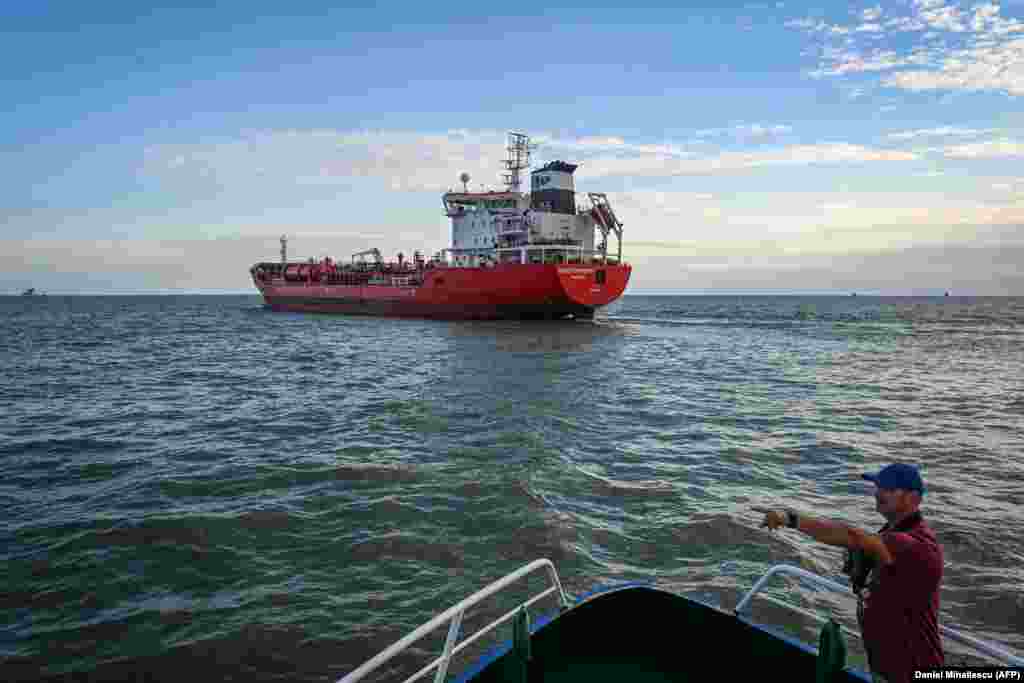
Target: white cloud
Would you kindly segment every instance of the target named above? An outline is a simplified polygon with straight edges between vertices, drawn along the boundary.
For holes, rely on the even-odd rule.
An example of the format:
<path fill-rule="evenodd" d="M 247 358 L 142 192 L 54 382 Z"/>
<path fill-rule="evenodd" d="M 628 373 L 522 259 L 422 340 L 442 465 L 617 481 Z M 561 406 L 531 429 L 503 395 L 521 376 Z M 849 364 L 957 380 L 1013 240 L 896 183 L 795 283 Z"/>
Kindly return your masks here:
<path fill-rule="evenodd" d="M 890 75 L 883 80 L 883 84 L 912 91 L 933 90 L 1002 91 L 1014 96 L 1024 95 L 1024 37 L 995 44 L 950 52 L 937 68 L 904 72 Z"/>
<path fill-rule="evenodd" d="M 804 19 L 791 20 L 784 23 L 784 27 L 800 29 L 810 33 L 829 33 L 834 26 L 819 19 L 804 18 Z"/>
<path fill-rule="evenodd" d="M 983 159 L 1017 157 L 1024 157 L 1024 143 L 1004 138 L 1002 139 L 946 147 L 943 151 L 946 157 L 964 159 Z"/>
<path fill-rule="evenodd" d="M 956 195 L 941 191 L 869 193 L 838 189 L 832 192 L 778 192 L 753 196 L 742 193 L 683 190 L 641 190 L 610 194 L 613 205 L 629 227 L 624 249 L 640 273 L 653 271 L 645 265 L 652 254 L 686 255 L 696 270 L 716 271 L 714 264 L 729 264 L 718 272 L 752 269 L 785 270 L 785 264 L 806 267 L 808 254 L 848 258 L 851 254 L 986 244 L 1001 246 L 1022 240 L 1019 226 L 1024 223 L 1024 197 L 1013 189 L 1024 189 L 1024 179 L 1008 176 L 979 181 L 975 194 L 965 187 Z M 442 224 L 435 239 L 403 230 L 403 224 L 359 224 L 340 217 L 335 224 L 262 224 L 255 233 L 251 227 L 239 226 L 229 234 L 246 236 L 213 240 L 168 240 L 116 239 L 7 241 L 0 245 L 0 265 L 6 273 L 72 272 L 83 263 L 102 263 L 110 279 L 139 277 L 145 286 L 252 289 L 245 275 L 251 262 L 276 259 L 278 234 L 287 233 L 292 239 L 288 247 L 294 257 L 331 255 L 338 259 L 376 244 L 389 253 L 442 247 L 448 236 Z M 721 157 L 735 163 L 802 163 L 821 158 L 856 158 L 866 152 L 862 147 L 834 145 L 819 149 L 815 146 L 782 148 L 767 156 Z M 96 215 L 95 222 L 110 222 L 114 214 Z M 374 147 L 386 140 L 373 133 Z M 338 206 L 347 206 L 353 200 L 343 197 Z M 251 198 L 258 211 L 260 196 Z"/>
<path fill-rule="evenodd" d="M 208 185 L 226 189 L 279 188 L 283 186 L 348 186 L 369 180 L 397 191 L 433 191 L 455 185 L 460 171 L 470 172 L 473 186 L 479 183 L 492 187 L 500 185 L 500 167 L 505 154 L 505 134 L 493 131 L 471 132 L 456 130 L 438 134 L 386 131 L 291 130 L 250 132 L 236 138 L 184 145 L 162 145 L 148 148 L 141 172 L 177 187 Z"/>
<path fill-rule="evenodd" d="M 583 137 L 573 142 L 574 148 L 581 149 L 599 148 L 620 147 L 624 147 L 626 144 L 622 138 L 616 137 Z"/>
<path fill-rule="evenodd" d="M 667 177 L 691 174 L 711 174 L 780 166 L 793 166 L 879 162 L 909 161 L 918 158 L 914 152 L 878 149 L 843 142 L 825 142 L 820 144 L 792 145 L 753 151 L 729 151 L 711 155 L 686 159 L 668 157 L 654 154 L 629 157 L 597 156 L 588 160 L 580 169 L 580 175 L 584 177 L 619 176 L 640 177 Z"/>
<path fill-rule="evenodd" d="M 604 152 L 608 152 L 621 155 L 636 154 L 655 154 L 684 157 L 693 156 L 693 152 L 684 146 L 670 143 L 660 144 L 645 144 L 629 143 L 618 137 L 600 137 L 568 138 L 556 137 L 545 134 L 531 136 L 531 143 L 537 145 L 541 152 L 546 156 L 570 154 L 587 155 Z"/>
<path fill-rule="evenodd" d="M 235 139 L 185 145 L 154 146 L 148 149 L 140 172 L 184 196 L 233 194 L 260 197 L 265 201 L 287 194 L 290 202 L 310 191 L 327 197 L 333 188 L 347 191 L 373 187 L 398 192 L 423 191 L 439 192 L 458 185 L 457 177 L 463 170 L 471 174 L 470 186 L 503 189 L 501 174 L 505 151 L 504 135 L 493 131 L 451 131 L 447 133 L 316 131 L 255 132 Z M 745 149 L 698 153 L 678 143 L 636 144 L 619 137 L 561 138 L 539 133 L 531 138 L 541 145 L 532 162 L 561 158 L 581 164 L 578 176 L 668 177 L 687 174 L 708 174 L 781 166 L 915 160 L 913 152 L 872 148 L 843 142 L 795 145 L 755 146 Z M 742 141 L 763 142 L 792 130 L 785 125 L 745 124 L 720 130 Z M 709 136 L 716 131 L 701 131 Z"/>
<path fill-rule="evenodd" d="M 889 249 L 838 254 L 803 253 L 799 254 L 771 254 L 761 246 L 730 256 L 705 253 L 693 256 L 691 265 L 677 254 L 664 254 L 633 261 L 635 268 L 630 291 L 638 293 L 643 289 L 706 291 L 710 293 L 734 291 L 855 292 L 888 295 L 936 295 L 948 290 L 957 295 L 1018 295 L 1024 288 L 1024 246 L 1003 244 L 997 245 L 939 245 L 902 247 L 896 244 Z"/>
<path fill-rule="evenodd" d="M 651 253 L 675 250 L 683 254 L 728 254 L 740 250 L 752 250 L 759 244 L 766 254 L 814 252 L 833 253 L 890 248 L 895 245 L 976 244 L 980 238 L 996 244 L 1019 232 L 1019 225 L 1024 223 L 1024 197 L 1003 192 L 999 203 L 992 203 L 991 188 L 979 184 L 979 194 L 947 195 L 924 191 L 916 193 L 883 193 L 855 192 L 809 193 L 791 192 L 743 201 L 724 199 L 716 203 L 695 201 L 691 193 L 662 191 L 636 191 L 615 199 L 620 215 L 643 214 L 644 220 L 631 231 L 631 250 Z M 680 240 L 679 224 L 686 224 L 685 239 Z"/>
<path fill-rule="evenodd" d="M 920 15 L 921 19 L 931 28 L 942 31 L 963 32 L 967 30 L 967 28 L 963 21 L 964 17 L 958 8 L 951 6 L 944 6 L 940 1 L 927 7 L 922 5 Z"/>
<path fill-rule="evenodd" d="M 943 90 L 950 91 L 996 91 L 1015 96 L 1024 95 L 1024 38 L 1017 35 L 1024 31 L 1024 21 L 1001 16 L 999 4 L 991 2 L 975 5 L 968 11 L 943 0 L 913 0 L 910 14 L 890 17 L 882 22 L 880 7 L 863 10 L 858 17 L 861 23 L 848 26 L 832 25 L 816 19 L 803 19 L 787 22 L 786 26 L 806 32 L 823 42 L 817 67 L 808 72 L 813 77 L 840 77 L 864 73 L 892 72 L 879 77 L 883 86 L 911 91 Z M 894 39 L 898 33 L 912 33 L 911 45 Z M 862 43 L 865 38 L 885 44 L 881 48 Z M 845 36 L 840 42 L 836 36 Z"/>
<path fill-rule="evenodd" d="M 791 132 L 791 127 L 783 125 L 765 126 L 758 124 L 751 124 L 753 125 L 739 126 L 737 128 L 738 134 L 754 137 L 763 137 L 773 135 L 779 135 Z"/>
<path fill-rule="evenodd" d="M 921 18 L 914 16 L 903 16 L 893 18 L 884 23 L 884 27 L 897 32 L 911 32 L 922 31 L 926 29 L 927 25 Z"/>
<path fill-rule="evenodd" d="M 459 171 L 470 170 L 473 180 L 499 186 L 505 135 L 492 131 L 452 131 L 443 133 L 315 131 L 277 133 L 260 133 L 228 142 L 151 148 L 145 168 L 165 182 L 185 185 L 214 182 L 237 187 L 250 201 L 254 215 L 262 211 L 271 187 L 283 182 L 340 183 L 351 181 L 358 185 L 342 188 L 345 195 L 357 199 L 373 190 L 441 192 L 455 183 Z M 767 225 L 778 239 L 807 239 L 818 248 L 854 248 L 859 244 L 916 243 L 946 225 L 1024 223 L 1024 198 L 995 206 L 980 200 L 937 198 L 935 193 L 919 196 L 864 195 L 844 191 L 825 196 L 785 194 L 772 206 L 741 208 L 712 191 L 657 192 L 640 189 L 612 197 L 626 215 L 643 215 L 644 232 L 635 239 L 658 240 L 677 233 L 679 225 L 717 226 L 706 239 L 762 240 Z M 616 136 L 568 138 L 536 133 L 546 156 L 580 163 L 576 183 L 581 192 L 594 188 L 594 179 L 615 177 L 638 181 L 693 175 L 701 176 L 816 166 L 905 162 L 921 159 L 925 151 L 866 146 L 841 141 L 725 150 L 696 154 L 670 142 L 640 145 Z M 950 138 L 968 138 L 988 131 L 948 126 L 890 133 L 889 141 L 939 140 L 933 151 L 946 159 L 973 159 L 1024 155 L 1024 145 L 1008 138 L 942 146 Z M 351 199 L 340 201 L 331 186 L 322 209 L 334 212 Z M 900 235 L 871 236 L 872 226 L 900 226 Z M 301 221 L 292 230 L 328 234 L 334 226 L 302 227 Z M 397 239 L 397 229 L 378 228 L 368 232 Z M 752 136 L 772 127 L 750 123 L 744 127 Z M 443 235 L 443 219 L 438 211 L 438 235 Z M 267 169 L 267 176 L 254 173 L 254 168 Z M 210 176 L 199 175 L 205 169 L 213 169 Z M 250 228 L 265 233 L 273 228 Z M 337 230 L 351 232 L 343 224 Z"/>
<path fill-rule="evenodd" d="M 959 128 L 951 126 L 944 126 L 928 129 L 918 129 L 914 130 L 897 132 L 886 135 L 886 138 L 894 140 L 915 140 L 925 138 L 950 137 L 971 137 L 991 133 L 993 129 L 975 129 Z"/>
<path fill-rule="evenodd" d="M 818 77 L 825 76 L 836 76 L 854 73 L 884 71 L 906 66 L 925 64 L 930 60 L 927 54 L 918 53 L 902 56 L 894 50 L 875 49 L 868 54 L 863 54 L 858 51 L 826 48 L 823 52 L 824 66 L 811 72 L 812 76 Z"/>
<path fill-rule="evenodd" d="M 864 21 L 871 22 L 876 21 L 882 14 L 882 10 L 881 6 L 875 6 L 875 7 L 864 9 L 861 13 L 861 17 Z"/>
<path fill-rule="evenodd" d="M 789 125 L 753 123 L 755 124 L 741 124 L 729 127 L 697 130 L 695 134 L 696 137 L 702 139 L 729 136 L 739 138 L 756 138 L 787 134 L 793 130 Z"/>
<path fill-rule="evenodd" d="M 864 23 L 854 29 L 858 33 L 862 33 L 866 32 L 871 33 L 881 33 L 883 30 L 880 24 L 874 23 Z"/>

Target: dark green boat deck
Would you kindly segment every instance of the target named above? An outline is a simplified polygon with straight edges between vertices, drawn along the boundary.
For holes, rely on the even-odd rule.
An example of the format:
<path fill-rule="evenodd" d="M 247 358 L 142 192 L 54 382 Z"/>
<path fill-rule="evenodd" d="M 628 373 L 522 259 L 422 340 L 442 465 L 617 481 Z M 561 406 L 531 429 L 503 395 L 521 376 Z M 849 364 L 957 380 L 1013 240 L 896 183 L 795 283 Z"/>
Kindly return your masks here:
<path fill-rule="evenodd" d="M 543 669 L 542 674 L 529 677 L 528 681 L 541 680 L 547 683 L 560 683 L 586 681 L 634 681 L 638 683 L 668 683 L 688 679 L 685 673 L 678 670 L 678 666 L 660 667 L 647 656 L 611 656 L 593 655 L 591 656 L 569 656 L 549 665 Z M 695 670 L 689 680 L 704 680 L 707 675 L 698 675 Z M 712 668 L 713 672 L 721 672 L 721 669 Z"/>
<path fill-rule="evenodd" d="M 717 608 L 653 588 L 636 586 L 598 594 L 538 629 L 529 640 L 531 660 L 525 668 L 515 646 L 492 661 L 479 672 L 469 671 L 457 680 L 475 683 L 515 682 L 520 683 L 616 682 L 645 683 L 710 679 L 741 680 L 746 676 L 779 677 L 788 681 L 818 681 L 818 656 L 810 646 L 765 630 Z M 828 681 L 858 683 L 871 680 L 859 671 L 841 670 L 828 677 Z"/>

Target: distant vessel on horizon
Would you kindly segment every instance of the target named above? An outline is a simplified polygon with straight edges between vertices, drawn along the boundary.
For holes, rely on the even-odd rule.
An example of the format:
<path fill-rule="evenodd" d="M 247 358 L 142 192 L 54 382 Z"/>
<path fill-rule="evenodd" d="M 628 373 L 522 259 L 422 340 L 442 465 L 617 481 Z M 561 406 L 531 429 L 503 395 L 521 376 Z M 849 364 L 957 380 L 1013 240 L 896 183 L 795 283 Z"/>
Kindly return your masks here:
<path fill-rule="evenodd" d="M 21 296 L 43 296 L 43 293 L 37 292 L 36 288 L 28 288 L 22 292 Z"/>

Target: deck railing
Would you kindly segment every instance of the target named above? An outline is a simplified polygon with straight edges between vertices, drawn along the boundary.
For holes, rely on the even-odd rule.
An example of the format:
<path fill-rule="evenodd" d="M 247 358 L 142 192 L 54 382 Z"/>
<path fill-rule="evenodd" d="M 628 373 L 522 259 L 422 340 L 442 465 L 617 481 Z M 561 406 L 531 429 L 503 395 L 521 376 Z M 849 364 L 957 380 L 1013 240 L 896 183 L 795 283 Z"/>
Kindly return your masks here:
<path fill-rule="evenodd" d="M 855 594 L 849 587 L 800 568 L 788 565 L 775 565 L 768 570 L 754 585 L 740 601 L 733 611 L 738 616 L 747 608 L 753 598 L 769 580 L 779 575 L 792 575 L 821 587 L 854 598 Z M 1024 666 L 1024 658 L 1015 655 L 998 646 L 964 634 L 940 624 L 939 629 L 943 637 L 974 649 L 996 663 L 1011 666 Z M 803 609 L 792 604 L 763 594 L 762 599 L 803 614 L 823 622 L 828 619 L 820 614 Z M 858 637 L 859 635 L 842 626 L 843 630 Z"/>
<path fill-rule="evenodd" d="M 554 258 L 562 259 L 558 262 L 565 264 L 596 264 L 604 260 L 604 253 L 598 250 L 586 250 L 579 246 L 551 244 L 529 244 L 512 247 L 499 247 L 495 249 L 499 262 L 506 263 L 510 262 L 517 263 L 522 263 L 522 251 L 526 252 L 527 263 L 552 263 Z M 618 259 L 613 256 L 607 259 L 608 265 L 614 265 L 619 263 Z"/>
<path fill-rule="evenodd" d="M 386 662 L 445 623 L 450 624 L 442 655 L 406 679 L 405 683 L 412 683 L 436 668 L 435 683 L 444 681 L 452 657 L 484 635 L 503 623 L 513 618 L 522 609 L 530 606 L 551 594 L 556 592 L 561 608 L 568 608 L 571 603 L 563 589 L 554 565 L 548 559 L 538 559 L 507 575 L 450 608 L 395 643 L 338 681 L 338 683 L 354 683 L 360 680 Z M 468 609 L 539 569 L 546 569 L 553 585 L 514 608 L 457 645 L 462 619 Z"/>
<path fill-rule="evenodd" d="M 435 669 L 434 683 L 444 682 L 452 657 L 495 628 L 515 617 L 518 612 L 555 592 L 562 610 L 571 607 L 571 601 L 563 589 L 554 565 L 548 559 L 538 559 L 509 574 L 463 600 L 401 639 L 339 680 L 338 683 L 356 683 L 444 624 L 449 624 L 447 637 L 440 656 L 406 679 L 404 683 L 412 683 Z M 514 608 L 456 645 L 464 616 L 471 607 L 507 588 L 524 577 L 539 570 L 546 570 L 552 585 Z M 735 615 L 741 616 L 753 599 L 772 578 L 781 575 L 790 575 L 852 598 L 854 593 L 846 586 L 803 569 L 787 565 L 775 565 L 768 570 L 745 595 L 733 610 Z M 972 648 L 998 664 L 1020 667 L 1024 665 L 1024 659 L 998 646 L 964 634 L 940 624 L 941 636 Z M 821 621 L 826 621 L 827 617 L 768 595 L 761 595 L 760 598 Z M 859 637 L 848 628 L 840 627 L 845 631 Z"/>

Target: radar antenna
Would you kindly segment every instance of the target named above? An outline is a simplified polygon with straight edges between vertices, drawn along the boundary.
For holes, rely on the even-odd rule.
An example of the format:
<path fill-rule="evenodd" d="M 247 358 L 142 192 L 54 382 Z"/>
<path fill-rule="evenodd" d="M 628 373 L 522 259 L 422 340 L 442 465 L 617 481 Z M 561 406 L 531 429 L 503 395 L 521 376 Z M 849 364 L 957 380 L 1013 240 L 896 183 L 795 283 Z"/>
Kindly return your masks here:
<path fill-rule="evenodd" d="M 460 176 L 460 180 L 464 186 L 464 192 L 468 193 L 468 183 L 471 178 L 470 174 L 467 172 L 463 172 Z"/>
<path fill-rule="evenodd" d="M 519 172 L 529 167 L 529 156 L 532 148 L 527 135 L 521 133 L 509 132 L 507 149 L 508 155 L 505 161 L 505 168 L 507 172 L 502 175 L 508 191 L 519 192 L 521 182 Z"/>

